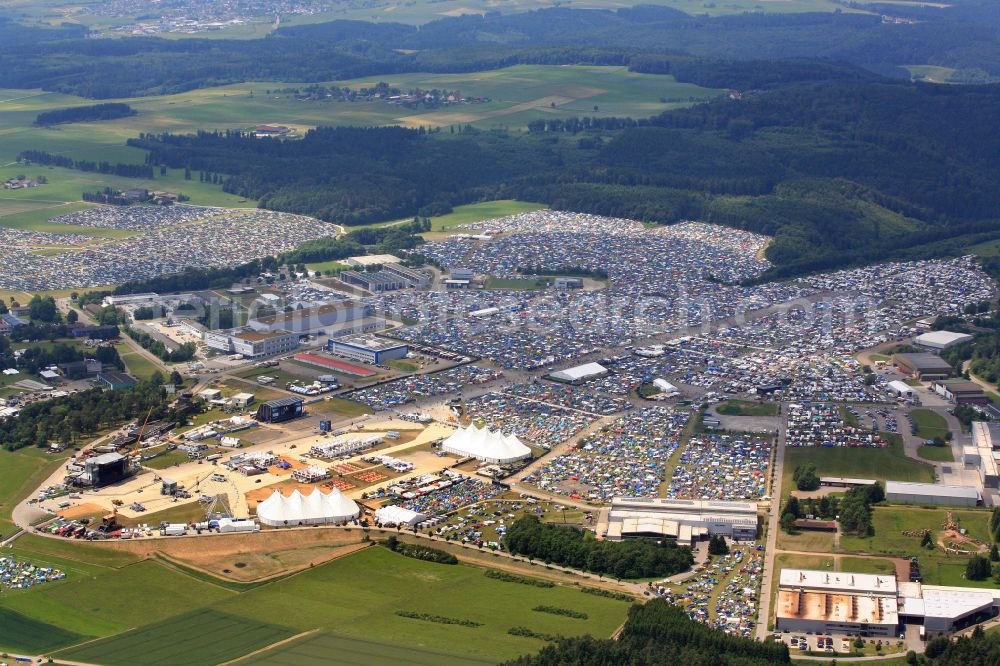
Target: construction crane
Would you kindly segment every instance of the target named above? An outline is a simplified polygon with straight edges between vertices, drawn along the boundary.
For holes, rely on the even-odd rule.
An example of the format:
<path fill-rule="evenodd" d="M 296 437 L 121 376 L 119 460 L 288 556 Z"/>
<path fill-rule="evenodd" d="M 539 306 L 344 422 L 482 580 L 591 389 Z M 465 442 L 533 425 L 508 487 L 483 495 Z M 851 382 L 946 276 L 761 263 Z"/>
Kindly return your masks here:
<path fill-rule="evenodd" d="M 153 405 L 149 409 L 137 436 L 136 444 L 132 451 L 130 452 L 129 457 L 133 459 L 138 456 L 141 448 L 142 437 L 153 409 Z"/>

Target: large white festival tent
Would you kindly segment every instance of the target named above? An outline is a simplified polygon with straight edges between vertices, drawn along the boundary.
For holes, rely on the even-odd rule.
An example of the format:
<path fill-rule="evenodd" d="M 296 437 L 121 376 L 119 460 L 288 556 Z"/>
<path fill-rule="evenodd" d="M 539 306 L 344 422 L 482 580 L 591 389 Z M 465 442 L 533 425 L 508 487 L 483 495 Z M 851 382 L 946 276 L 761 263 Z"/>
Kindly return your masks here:
<path fill-rule="evenodd" d="M 262 524 L 274 526 L 344 523 L 358 517 L 360 512 L 357 504 L 336 489 L 327 494 L 317 488 L 306 496 L 296 489 L 287 497 L 277 490 L 268 498 L 257 505 L 257 517 Z"/>
<path fill-rule="evenodd" d="M 525 445 L 514 435 L 505 435 L 498 431 L 492 431 L 485 427 L 481 429 L 472 424 L 468 427 L 460 428 L 442 444 L 443 451 L 464 457 L 472 457 L 489 463 L 509 463 L 525 459 L 532 455 L 531 449 Z"/>

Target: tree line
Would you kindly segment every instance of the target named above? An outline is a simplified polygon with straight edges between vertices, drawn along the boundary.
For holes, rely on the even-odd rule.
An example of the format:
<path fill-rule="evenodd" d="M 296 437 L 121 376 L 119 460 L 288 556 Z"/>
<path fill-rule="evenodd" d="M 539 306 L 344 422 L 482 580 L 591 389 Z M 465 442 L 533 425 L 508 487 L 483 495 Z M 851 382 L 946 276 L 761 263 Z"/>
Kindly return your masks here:
<path fill-rule="evenodd" d="M 528 515 L 520 518 L 512 523 L 504 540 L 505 547 L 512 553 L 554 564 L 620 578 L 666 577 L 686 570 L 694 563 L 692 550 L 668 540 L 660 542 L 643 539 L 635 539 L 618 542 L 610 541 L 598 541 L 592 532 L 568 526 L 544 524 L 535 516 Z"/>
<path fill-rule="evenodd" d="M 42 112 L 37 115 L 35 121 L 35 125 L 46 126 L 69 123 L 111 120 L 132 116 L 138 113 L 126 103 L 103 103 L 101 104 L 72 107 Z"/>
<path fill-rule="evenodd" d="M 105 161 L 78 160 L 66 156 L 53 154 L 42 150 L 26 150 L 19 153 L 16 158 L 18 162 L 32 163 L 78 170 L 86 172 L 93 172 L 133 178 L 154 179 L 153 166 L 146 164 L 112 163 Z"/>
<path fill-rule="evenodd" d="M 555 644 L 543 647 L 537 654 L 525 656 L 506 662 L 504 666 L 619 666 L 625 664 L 632 666 L 659 666 L 665 664 L 688 664 L 692 666 L 772 666 L 791 663 L 786 644 L 771 641 L 759 642 L 749 638 L 731 636 L 689 618 L 683 608 L 671 605 L 659 598 L 642 605 L 636 604 L 631 607 L 620 636 L 617 640 L 587 636 L 559 639 Z"/>
<path fill-rule="evenodd" d="M 92 437 L 102 430 L 120 426 L 153 408 L 152 418 L 159 419 L 167 417 L 169 411 L 167 397 L 158 380 L 148 380 L 125 390 L 107 391 L 97 388 L 26 405 L 15 415 L 0 419 L 0 440 L 5 448 L 11 451 L 29 446 L 46 447 L 54 441 L 64 444 L 71 444 L 81 437 Z"/>

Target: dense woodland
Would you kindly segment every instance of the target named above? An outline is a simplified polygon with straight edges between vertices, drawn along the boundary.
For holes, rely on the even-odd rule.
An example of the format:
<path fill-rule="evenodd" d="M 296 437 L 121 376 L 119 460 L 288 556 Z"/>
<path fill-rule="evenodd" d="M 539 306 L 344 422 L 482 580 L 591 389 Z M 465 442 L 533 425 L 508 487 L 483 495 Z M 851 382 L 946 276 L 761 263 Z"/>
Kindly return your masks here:
<path fill-rule="evenodd" d="M 887 76 L 907 77 L 903 65 L 922 63 L 957 68 L 962 81 L 989 81 L 1000 75 L 1000 7 L 991 0 L 966 0 L 953 6 L 926 8 L 894 4 L 885 8 L 886 14 L 914 21 L 909 24 L 884 23 L 878 15 L 845 13 L 784 14 L 749 14 L 714 17 L 693 16 L 665 7 L 642 6 L 611 11 L 548 9 L 534 12 L 446 17 L 421 26 L 343 21 L 281 28 L 266 38 L 248 40 L 131 38 L 86 40 L 81 26 L 52 28 L 24 27 L 0 21 L 0 87 L 41 88 L 96 98 L 157 94 L 248 80 L 320 82 L 413 71 L 454 72 L 496 68 L 521 63 L 568 63 L 627 64 L 653 53 L 680 62 L 700 58 L 736 60 L 802 58 L 820 58 L 847 62 Z M 766 86 L 772 77 L 761 70 L 740 89 Z M 683 80 L 692 72 L 679 66 L 671 71 Z M 695 80 L 722 82 L 729 77 L 717 75 Z M 647 67 L 649 62 L 637 60 L 636 67 Z"/>
<path fill-rule="evenodd" d="M 636 539 L 619 542 L 597 540 L 592 532 L 574 527 L 542 523 L 536 516 L 529 515 L 520 518 L 512 524 L 503 542 L 510 552 L 546 562 L 620 578 L 666 577 L 689 569 L 694 561 L 690 547 L 680 547 L 674 542 L 657 542 L 652 540 Z"/>
<path fill-rule="evenodd" d="M 342 224 L 360 224 L 412 215 L 437 215 L 458 204 L 506 197 L 545 202 L 556 208 L 668 223 L 695 218 L 776 236 L 766 253 L 776 266 L 765 279 L 890 258 L 904 259 L 960 253 L 967 245 L 1000 235 L 995 211 L 1000 210 L 1000 135 L 990 129 L 1000 125 L 1000 86 L 958 87 L 850 77 L 795 83 L 735 100 L 722 99 L 646 119 L 572 119 L 539 127 L 526 134 L 455 127 L 432 132 L 420 129 L 339 127 L 313 129 L 297 142 L 255 137 L 234 131 L 179 135 L 142 135 L 128 143 L 149 151 L 149 163 L 226 174 L 224 190 L 259 200 L 262 207 L 307 214 Z"/>
<path fill-rule="evenodd" d="M 589 636 L 561 639 L 554 645 L 544 647 L 538 654 L 523 657 L 507 662 L 506 666 L 656 666 L 667 664 L 683 664 L 687 666 L 767 666 L 791 663 L 787 647 L 784 643 L 764 642 L 731 636 L 690 619 L 682 608 L 657 599 L 645 604 L 632 606 L 619 640 L 599 639 Z"/>
<path fill-rule="evenodd" d="M 127 104 L 121 103 L 105 103 L 102 104 L 72 107 L 43 112 L 38 114 L 35 121 L 36 125 L 46 126 L 69 123 L 110 120 L 137 115 L 136 111 Z"/>
<path fill-rule="evenodd" d="M 0 419 L 0 441 L 7 450 L 14 450 L 30 446 L 46 447 L 52 442 L 71 444 L 79 437 L 93 437 L 102 430 L 119 426 L 135 418 L 136 414 L 146 414 L 152 406 L 152 419 L 168 417 L 168 399 L 161 384 L 162 377 L 137 384 L 128 390 L 107 391 L 97 388 L 24 406 L 16 416 Z"/>

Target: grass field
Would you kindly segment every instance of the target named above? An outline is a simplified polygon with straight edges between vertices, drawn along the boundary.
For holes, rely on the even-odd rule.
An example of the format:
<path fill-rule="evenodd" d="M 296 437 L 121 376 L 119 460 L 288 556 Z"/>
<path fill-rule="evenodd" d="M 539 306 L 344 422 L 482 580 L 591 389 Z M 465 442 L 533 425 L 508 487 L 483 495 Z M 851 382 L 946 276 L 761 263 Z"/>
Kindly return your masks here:
<path fill-rule="evenodd" d="M 735 400 L 728 400 L 718 405 L 716 410 L 719 414 L 737 416 L 775 416 L 778 412 L 778 405 L 774 403 L 760 403 L 751 401 Z"/>
<path fill-rule="evenodd" d="M 129 373 L 142 380 L 149 379 L 154 373 L 159 372 L 164 376 L 168 375 L 164 371 L 144 355 L 133 351 L 121 355 L 125 363 Z"/>
<path fill-rule="evenodd" d="M 796 534 L 790 534 L 780 529 L 777 538 L 777 547 L 783 550 L 806 551 L 822 553 L 833 552 L 834 542 L 834 534 L 830 532 L 810 531 L 801 531 Z"/>
<path fill-rule="evenodd" d="M 954 458 L 952 450 L 950 446 L 944 446 L 942 447 L 926 445 L 921 445 L 918 449 L 918 455 L 924 459 L 939 462 L 954 462 Z"/>
<path fill-rule="evenodd" d="M 859 478 L 872 478 L 883 481 L 888 480 L 927 482 L 934 482 L 934 473 L 932 467 L 905 457 L 902 442 L 899 436 L 882 434 L 889 440 L 889 446 L 882 449 L 835 447 L 789 448 L 785 450 L 783 481 L 782 486 L 786 494 L 794 487 L 792 476 L 796 467 L 806 464 L 816 464 L 818 473 L 822 476 L 841 476 Z"/>
<path fill-rule="evenodd" d="M 518 201 L 514 200 L 495 200 L 486 202 L 471 204 L 455 207 L 452 213 L 431 219 L 431 233 L 447 231 L 464 224 L 470 224 L 484 220 L 540 210 L 546 208 L 545 204 Z"/>
<path fill-rule="evenodd" d="M 319 632 L 287 643 L 236 662 L 241 666 L 285 666 L 289 664 L 300 666 L 317 666 L 334 663 L 379 666 L 383 664 L 396 664 L 400 666 L 461 666 L 465 664 L 494 664 L 492 660 L 456 655 L 442 652 L 377 642 L 370 639 L 343 636 L 329 632 Z"/>
<path fill-rule="evenodd" d="M 280 623 L 301 631 L 318 628 L 357 638 L 377 637 L 379 641 L 482 658 L 504 659 L 538 649 L 542 641 L 508 635 L 507 629 L 524 624 L 525 618 L 531 616 L 533 629 L 545 633 L 576 635 L 588 632 L 596 636 L 609 636 L 623 619 L 628 604 L 562 587 L 546 589 L 488 579 L 480 569 L 467 566 L 436 565 L 405 558 L 381 548 L 370 548 L 306 572 L 259 588 L 216 606 L 221 611 L 266 618 L 281 618 Z M 398 609 L 474 620 L 484 625 L 473 628 L 424 622 L 394 615 Z M 529 612 L 534 606 L 543 603 L 587 612 L 589 619 L 583 620 Z M 261 608 L 268 608 L 267 616 L 258 615 Z"/>
<path fill-rule="evenodd" d="M 20 650 L 30 654 L 40 654 L 84 640 L 86 637 L 37 620 L 32 619 L 0 606 L 0 645 L 7 645 L 18 646 Z"/>
<path fill-rule="evenodd" d="M 944 439 L 948 431 L 947 423 L 944 417 L 937 413 L 928 409 L 914 409 L 909 412 L 916 427 L 916 435 L 922 439 L 931 439 L 938 437 Z"/>
<path fill-rule="evenodd" d="M 65 651 L 59 655 L 71 660 L 105 664 L 112 666 L 171 666 L 177 663 L 179 650 L 183 650 L 183 662 L 191 666 L 210 666 L 228 661 L 293 636 L 294 632 L 284 627 L 207 609 L 201 609 L 174 617 L 130 632 Z"/>
<path fill-rule="evenodd" d="M 176 663 L 178 646 L 183 646 L 185 665 L 218 663 L 240 657 L 300 633 L 320 632 L 255 655 L 247 663 L 312 663 L 322 653 L 328 663 L 399 663 L 426 664 L 491 663 L 536 650 L 545 643 L 540 640 L 509 635 L 506 631 L 530 618 L 533 629 L 550 634 L 610 636 L 623 620 L 629 603 L 586 594 L 571 586 L 541 588 L 489 579 L 479 567 L 439 565 L 402 557 L 378 546 L 369 548 L 267 584 L 240 589 L 216 584 L 209 578 L 148 559 L 118 569 L 35 553 L 30 559 L 62 567 L 70 575 L 63 581 L 3 596 L 3 607 L 26 618 L 17 622 L 35 628 L 20 637 L 0 626 L 0 648 L 24 650 L 42 634 L 42 624 L 50 624 L 67 634 L 54 634 L 49 648 L 77 639 L 72 634 L 102 637 L 96 641 L 63 650 L 57 657 L 90 663 L 150 665 Z M 462 627 L 397 616 L 399 610 L 475 620 L 481 627 Z M 530 612 L 539 603 L 572 608 L 588 614 L 587 620 Z M 86 549 L 82 544 L 34 538 L 43 541 Z M 350 661 L 360 653 L 371 655 L 363 661 Z"/>
<path fill-rule="evenodd" d="M 920 546 L 921 536 L 905 536 L 903 532 L 918 532 L 928 528 L 935 536 L 941 531 L 947 515 L 947 509 L 929 509 L 917 507 L 891 506 L 879 506 L 874 509 L 873 517 L 874 535 L 869 537 L 842 536 L 841 547 L 843 551 L 895 556 L 918 556 L 925 583 L 931 584 L 979 587 L 992 587 L 996 585 L 990 580 L 982 581 L 966 581 L 963 576 L 968 557 L 957 555 L 947 555 L 939 547 L 929 551 Z M 985 542 L 989 541 L 988 526 L 989 512 L 964 509 L 952 509 L 952 515 L 958 525 L 966 529 L 971 537 Z"/>
<path fill-rule="evenodd" d="M 839 566 L 841 571 L 858 573 L 881 574 L 894 574 L 896 569 L 894 562 L 886 560 L 858 557 L 842 557 L 839 561 Z"/>
<path fill-rule="evenodd" d="M 13 531 L 15 526 L 11 521 L 11 513 L 15 505 L 36 488 L 63 463 L 63 457 L 56 458 L 39 449 L 25 449 L 15 452 L 0 451 L 0 514 L 0 537 L 5 537 Z"/>

